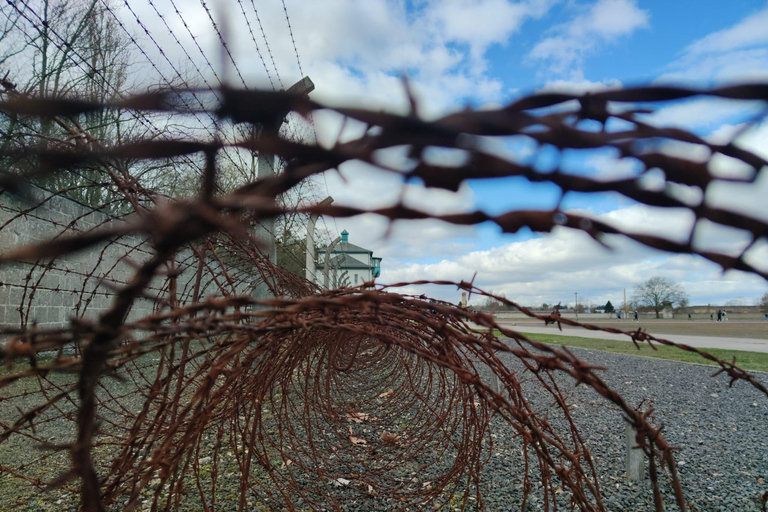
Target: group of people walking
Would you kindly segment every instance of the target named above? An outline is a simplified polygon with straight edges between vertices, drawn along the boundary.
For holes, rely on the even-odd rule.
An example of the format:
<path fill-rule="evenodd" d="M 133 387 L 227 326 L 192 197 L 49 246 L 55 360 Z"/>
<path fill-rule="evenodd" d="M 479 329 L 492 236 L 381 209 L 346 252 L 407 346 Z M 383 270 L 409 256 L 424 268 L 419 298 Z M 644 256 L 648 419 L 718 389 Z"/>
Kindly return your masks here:
<path fill-rule="evenodd" d="M 727 322 L 728 320 L 726 311 L 721 309 L 718 309 L 716 313 L 718 322 Z M 714 321 L 714 314 L 710 313 L 710 319 Z"/>
<path fill-rule="evenodd" d="M 636 310 L 634 310 L 633 315 L 633 319 L 634 321 L 638 321 L 638 311 Z M 620 321 L 622 318 L 622 312 L 619 310 L 616 311 L 617 317 Z"/>

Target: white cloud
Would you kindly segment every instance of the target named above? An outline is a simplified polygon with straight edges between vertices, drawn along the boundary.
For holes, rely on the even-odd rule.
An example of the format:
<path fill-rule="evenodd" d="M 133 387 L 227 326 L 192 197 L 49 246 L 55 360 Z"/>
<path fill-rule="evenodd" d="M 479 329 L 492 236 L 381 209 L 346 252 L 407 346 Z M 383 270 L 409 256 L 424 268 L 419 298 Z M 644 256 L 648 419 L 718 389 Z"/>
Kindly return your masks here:
<path fill-rule="evenodd" d="M 746 17 L 735 25 L 712 33 L 688 45 L 683 51 L 680 57 L 669 65 L 665 74 L 659 77 L 658 81 L 671 82 L 711 81 L 724 82 L 739 80 L 753 80 L 766 79 L 768 74 L 768 10 L 765 8 Z"/>
<path fill-rule="evenodd" d="M 613 150 L 603 153 L 599 153 L 587 158 L 585 162 L 585 167 L 595 169 L 595 173 L 591 176 L 595 179 L 608 181 L 611 180 L 625 179 L 637 176 L 642 169 L 642 167 L 638 161 L 630 158 L 618 158 L 618 150 Z"/>
<path fill-rule="evenodd" d="M 531 51 L 529 57 L 534 60 L 543 61 L 549 63 L 549 70 L 557 74 L 567 74 L 577 81 L 584 80 L 580 65 L 585 56 L 594 51 L 599 44 L 614 42 L 618 38 L 629 35 L 636 30 L 650 26 L 648 11 L 638 8 L 636 0 L 597 0 L 587 11 L 577 16 L 567 24 L 557 27 L 553 30 L 554 34 L 541 40 Z"/>
<path fill-rule="evenodd" d="M 470 252 L 429 264 L 403 263 L 397 262 L 385 268 L 383 275 L 384 282 L 397 282 L 427 279 L 432 280 L 469 281 L 476 275 L 474 283 L 484 289 L 506 294 L 509 299 L 525 304 L 572 302 L 575 290 L 579 296 L 596 304 L 603 304 L 608 300 L 621 301 L 624 288 L 630 295 L 635 284 L 655 275 L 661 275 L 679 281 L 690 295 L 694 303 L 722 303 L 734 297 L 757 297 L 763 293 L 765 283 L 761 278 L 734 271 L 723 274 L 718 266 L 699 257 L 687 255 L 670 255 L 652 250 L 619 236 L 612 236 L 607 239 L 611 249 L 605 249 L 583 233 L 561 228 L 546 236 L 510 243 L 488 250 Z M 639 205 L 620 209 L 596 217 L 626 230 L 660 235 L 683 241 L 689 235 L 694 216 L 686 210 L 671 211 Z M 747 239 L 742 232 L 701 225 L 697 232 L 697 245 L 732 252 L 745 246 Z M 459 295 L 454 288 L 428 287 L 426 292 L 439 298 L 456 302 Z M 768 244 L 762 244 L 750 258 L 754 261 L 768 261 Z"/>
<path fill-rule="evenodd" d="M 578 80 L 555 80 L 549 81 L 540 89 L 536 92 L 557 92 L 575 94 L 583 94 L 589 92 L 597 92 L 612 89 L 620 88 L 622 84 L 619 80 L 613 79 L 602 81 L 590 81 L 583 78 Z"/>
<path fill-rule="evenodd" d="M 526 20 L 546 12 L 546 3 L 497 0 L 468 1 L 464 0 L 430 1 L 416 6 L 412 11 L 405 2 L 378 0 L 359 2 L 352 0 L 332 0 L 328 2 L 312 2 L 293 9 L 292 19 L 296 28 L 297 44 L 309 63 L 308 70 L 318 86 L 316 97 L 323 100 L 348 102 L 358 100 L 379 102 L 381 98 L 389 99 L 392 92 L 404 98 L 399 78 L 405 72 L 410 76 L 414 91 L 421 100 L 423 113 L 430 117 L 441 114 L 467 97 L 486 102 L 499 101 L 503 88 L 501 82 L 485 73 L 484 52 L 491 44 L 505 44 Z M 326 80 L 325 72 L 342 79 Z M 291 47 L 285 58 L 295 59 Z M 400 101 L 395 108 L 405 108 Z"/>
<path fill-rule="evenodd" d="M 733 26 L 710 34 L 688 46 L 685 53 L 690 56 L 705 54 L 715 52 L 723 52 L 753 47 L 768 44 L 768 32 L 766 28 L 768 24 L 768 8 L 747 17 Z"/>
<path fill-rule="evenodd" d="M 471 65 L 474 72 L 482 72 L 485 68 L 483 54 L 491 44 L 505 44 L 510 36 L 518 30 L 526 19 L 542 16 L 553 2 L 549 1 L 511 2 L 507 0 L 443 0 L 429 2 L 424 14 L 425 26 L 433 27 L 433 32 L 446 41 L 467 45 L 470 50 Z"/>
<path fill-rule="evenodd" d="M 527 21 L 547 13 L 552 1 L 458 0 L 407 2 L 396 0 L 329 0 L 321 2 L 286 2 L 304 70 L 318 86 L 313 96 L 320 100 L 404 112 L 408 107 L 400 76 L 407 72 L 424 116 L 433 117 L 455 108 L 467 98 L 486 103 L 502 102 L 506 84 L 486 72 L 485 51 L 493 45 L 506 45 Z M 620 300 L 619 291 L 657 273 L 680 280 L 694 297 L 715 297 L 715 290 L 746 297 L 763 294 L 764 281 L 732 272 L 721 279 L 717 267 L 698 258 L 665 255 L 612 236 L 613 251 L 605 250 L 583 234 L 562 229 L 544 237 L 504 244 L 489 250 L 474 250 L 481 242 L 478 228 L 452 226 L 438 221 L 398 222 L 393 225 L 375 215 L 320 223 L 335 233 L 347 228 L 353 243 L 367 247 L 384 257 L 383 278 L 386 282 L 427 279 L 469 280 L 478 271 L 477 283 L 525 303 L 570 301 L 574 291 L 597 302 Z M 596 0 L 566 24 L 553 29 L 531 50 L 530 59 L 565 78 L 547 83 L 543 90 L 595 91 L 620 85 L 617 81 L 590 82 L 580 73 L 583 60 L 589 55 L 649 25 L 649 13 L 634 0 Z M 765 27 L 766 9 L 733 26 L 692 43 L 669 69 L 669 75 L 717 78 L 763 76 L 768 68 Z M 228 42 L 248 83 L 267 86 L 266 73 L 256 52 L 257 45 L 278 88 L 272 56 L 285 88 L 301 77 L 280 2 L 259 2 L 257 7 L 270 48 L 268 52 L 249 2 L 244 2 L 257 42 L 252 41 L 236 0 L 227 0 L 215 14 L 228 13 Z M 370 208 L 393 205 L 402 197 L 405 204 L 437 213 L 471 210 L 476 200 L 466 186 L 455 194 L 403 184 L 402 175 L 371 171 L 365 164 L 351 163 L 341 167 L 347 182 L 331 171 L 327 177 L 329 192 L 337 202 Z M 626 228 L 684 239 L 692 222 L 689 212 L 675 213 L 633 206 L 600 217 Z M 652 121 L 659 124 L 716 129 L 736 114 L 727 101 L 697 100 L 661 110 Z M 725 183 L 712 187 L 707 203 L 750 211 L 762 206 L 768 194 L 768 179 L 762 175 L 752 190 Z M 217 36 L 199 4 L 183 4 L 184 16 L 218 73 L 228 65 Z M 195 74 L 182 51 L 148 5 L 138 6 L 136 11 L 175 64 Z M 744 247 L 744 235 L 703 225 L 697 235 L 698 245 L 734 251 Z M 160 6 L 181 42 L 209 78 L 213 76 L 171 6 Z M 335 140 L 341 125 L 341 117 L 326 111 L 315 116 L 321 142 L 327 146 Z M 632 175 L 636 168 L 630 159 L 617 164 L 598 157 L 587 164 L 610 177 Z M 757 129 L 739 139 L 738 144 L 765 149 L 765 133 Z M 139 41 L 161 68 L 166 65 L 145 37 Z M 483 140 L 483 145 L 505 156 L 512 152 L 507 145 Z M 408 167 L 401 154 L 381 156 L 398 168 Z M 363 125 L 351 121 L 347 126 L 346 138 L 362 133 Z M 765 243 L 752 252 L 755 261 L 767 261 Z M 444 297 L 457 301 L 457 290 L 446 290 Z M 523 145 L 516 158 L 536 149 Z M 131 20 L 130 14 L 120 7 L 122 20 Z M 442 163 L 445 153 L 434 154 Z"/>
<path fill-rule="evenodd" d="M 672 126 L 686 129 L 707 128 L 715 129 L 730 119 L 757 113 L 763 106 L 756 102 L 746 103 L 742 101 L 738 101 L 719 98 L 697 98 L 671 104 L 652 113 L 639 116 L 641 120 L 659 126 L 668 127 Z"/>
<path fill-rule="evenodd" d="M 549 8 L 551 1 L 467 0 L 426 1 L 415 5 L 397 0 L 325 0 L 316 2 L 286 2 L 304 73 L 312 78 L 316 86 L 313 96 L 323 101 L 350 103 L 355 102 L 401 111 L 407 106 L 400 77 L 408 73 L 414 90 L 422 100 L 424 113 L 429 116 L 441 115 L 467 98 L 486 102 L 500 101 L 503 88 L 501 81 L 485 72 L 485 51 L 490 45 L 507 43 L 525 21 L 543 15 Z M 301 77 L 281 2 L 263 2 L 256 4 L 259 18 L 250 3 L 224 0 L 211 10 L 248 85 L 269 86 L 268 73 L 275 87 L 288 87 Z M 150 4 L 134 3 L 133 9 L 172 62 L 198 82 L 197 67 L 214 86 L 213 74 L 172 5 L 157 5 L 171 29 L 167 29 Z M 241 85 L 227 57 L 222 54 L 219 39 L 200 4 L 180 3 L 181 14 L 219 76 L 227 74 L 231 83 Z M 148 55 L 168 77 L 174 76 L 169 66 L 128 10 L 122 4 L 116 10 Z M 147 68 L 146 77 L 154 74 L 140 55 L 138 67 Z M 183 49 L 173 39 L 174 34 L 194 62 L 190 62 Z"/>
<path fill-rule="evenodd" d="M 456 240 L 476 238 L 476 228 L 450 225 L 436 220 L 410 221 L 398 221 L 390 225 L 389 221 L 379 216 L 366 215 L 358 217 L 334 220 L 326 219 L 324 224 L 336 232 L 346 229 L 350 232 L 350 240 L 354 243 L 373 250 L 377 256 L 385 258 L 384 269 L 389 268 L 393 260 L 400 261 L 425 258 L 435 254 L 452 257 L 472 248 L 471 242 L 460 242 Z M 406 206 L 439 215 L 466 211 L 472 208 L 474 201 L 472 190 L 466 185 L 461 186 L 456 193 L 440 189 L 429 189 L 419 185 L 404 183 L 402 175 L 377 170 L 366 164 L 358 162 L 347 162 L 341 166 L 341 174 L 332 171 L 325 174 L 328 188 L 336 204 L 348 205 L 368 209 L 384 208 L 401 202 Z M 388 164 L 397 164 L 398 155 L 390 154 Z M 450 162 L 446 153 L 438 153 L 445 164 Z M 451 160 L 461 155 L 452 155 Z"/>

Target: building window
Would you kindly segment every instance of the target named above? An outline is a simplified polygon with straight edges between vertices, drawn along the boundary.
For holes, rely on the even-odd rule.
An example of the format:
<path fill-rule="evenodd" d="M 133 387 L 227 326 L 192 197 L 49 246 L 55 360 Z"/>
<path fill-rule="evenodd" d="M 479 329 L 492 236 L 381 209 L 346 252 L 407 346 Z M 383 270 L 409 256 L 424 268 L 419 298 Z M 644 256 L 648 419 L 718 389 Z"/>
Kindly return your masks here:
<path fill-rule="evenodd" d="M 354 284 L 358 284 L 358 274 L 354 274 Z"/>

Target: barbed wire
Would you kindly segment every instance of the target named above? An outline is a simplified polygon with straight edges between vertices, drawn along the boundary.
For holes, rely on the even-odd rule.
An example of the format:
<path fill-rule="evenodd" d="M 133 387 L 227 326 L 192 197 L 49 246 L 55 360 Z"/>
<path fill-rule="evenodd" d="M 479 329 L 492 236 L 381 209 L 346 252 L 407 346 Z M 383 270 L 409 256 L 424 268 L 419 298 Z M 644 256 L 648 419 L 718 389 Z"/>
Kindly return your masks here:
<path fill-rule="evenodd" d="M 397 292 L 407 286 L 441 285 L 492 298 L 538 321 L 620 334 L 636 344 L 665 345 L 693 353 L 717 365 L 732 383 L 742 381 L 768 397 L 766 385 L 733 362 L 646 332 L 606 328 L 535 312 L 466 282 L 423 281 L 325 291 L 269 262 L 252 233 L 255 224 L 292 212 L 342 218 L 371 214 L 393 221 L 435 219 L 461 226 L 492 222 L 508 233 L 527 228 L 543 234 L 560 228 L 585 233 L 606 246 L 616 236 L 669 252 L 693 255 L 767 279 L 768 271 L 739 254 L 700 249 L 690 241 L 681 242 L 560 209 L 511 210 L 495 215 L 482 211 L 437 215 L 398 203 L 378 209 L 329 204 L 281 207 L 275 199 L 308 179 L 349 162 L 361 162 L 434 188 L 455 191 L 468 180 L 517 176 L 558 186 L 562 193 L 615 191 L 642 205 L 692 211 L 691 231 L 703 220 L 746 232 L 752 243 L 768 238 L 768 223 L 750 214 L 711 206 L 705 200 L 710 186 L 726 181 L 698 162 L 647 148 L 643 140 L 683 141 L 742 162 L 756 172 L 738 182 L 752 185 L 768 164 L 764 158 L 733 143 L 714 144 L 684 130 L 655 127 L 637 118 L 640 106 L 699 96 L 727 98 L 742 102 L 768 102 L 768 83 L 699 89 L 663 86 L 636 87 L 583 95 L 538 93 L 492 111 L 462 111 L 433 121 L 357 108 L 331 107 L 294 93 L 223 88 L 211 92 L 221 100 L 204 112 L 234 122 L 272 126 L 289 111 L 304 116 L 326 108 L 376 128 L 357 139 L 328 147 L 289 140 L 274 131 L 240 139 L 144 140 L 107 146 L 1 149 L 0 157 L 30 164 L 3 177 L 6 188 L 19 189 L 33 179 L 129 156 L 137 161 L 175 161 L 199 153 L 207 158 L 199 195 L 139 208 L 149 191 L 134 187 L 120 171 L 107 174 L 113 185 L 128 194 L 136 214 L 123 221 L 16 246 L 0 255 L 0 266 L 53 261 L 50 272 L 68 268 L 72 254 L 90 251 L 102 262 L 110 258 L 102 246 L 116 240 L 146 252 L 121 278 L 111 258 L 106 266 L 115 277 L 111 299 L 95 316 L 77 316 L 65 322 L 2 328 L 11 339 L 0 346 L 0 356 L 13 370 L 0 376 L 0 387 L 10 390 L 0 401 L 21 407 L 15 420 L 0 424 L 0 444 L 15 440 L 43 443 L 54 453 L 0 470 L 17 481 L 41 487 L 48 483 L 78 493 L 84 510 L 131 509 L 143 502 L 153 507 L 179 511 L 186 500 L 234 509 L 258 501 L 268 508 L 340 509 L 362 498 L 409 508 L 483 505 L 482 474 L 493 449 L 491 416 L 511 427 L 519 456 L 522 504 L 538 494 L 547 507 L 604 511 L 602 476 L 570 408 L 563 382 L 586 386 L 629 421 L 647 461 L 655 509 L 689 509 L 672 447 L 654 420 L 652 406 L 634 407 L 603 380 L 601 371 L 563 347 L 537 342 L 485 314 Z M 686 204 L 664 190 L 646 190 L 638 178 L 604 181 L 560 171 L 542 172 L 528 164 L 486 152 L 477 137 L 514 137 L 561 149 L 619 149 L 618 159 L 633 158 L 645 169 L 661 169 L 666 183 L 684 184 L 702 190 L 701 202 Z M 55 118 L 118 108 L 184 115 L 180 105 L 167 100 L 190 91 L 176 88 L 102 102 L 11 96 L 0 102 L 1 115 Z M 214 155 L 232 148 L 277 155 L 287 164 L 281 173 L 223 192 L 209 188 L 219 172 Z M 376 151 L 406 145 L 416 164 L 405 174 L 376 160 Z M 425 147 L 453 148 L 468 154 L 463 167 L 440 166 L 424 161 Z M 35 294 L 70 294 L 29 273 L 26 309 L 43 300 Z M 45 431 L 53 423 L 64 425 L 73 438 L 53 446 Z M 618 117 L 630 127 L 599 131 L 579 123 L 585 118 L 604 124 Z M 65 462 L 59 478 L 45 479 L 42 466 L 52 466 L 59 455 Z M 534 384 L 552 405 L 541 411 L 527 392 Z M 402 478 L 403 467 L 421 476 L 420 482 Z M 18 383 L 30 383 L 40 391 L 23 391 Z M 561 420 L 548 421 L 553 410 Z"/>
<path fill-rule="evenodd" d="M 204 0 L 199 0 L 218 38 L 222 48 L 229 59 L 243 87 L 247 89 L 248 87 L 234 58 L 228 46 L 225 38 L 219 28 L 209 8 Z M 221 65 L 224 65 L 223 61 Z"/>
<path fill-rule="evenodd" d="M 194 89 L 190 90 L 192 99 L 199 105 L 199 109 L 193 108 L 185 95 L 179 97 L 179 101 L 191 111 L 201 127 L 211 136 L 222 133 L 222 127 L 215 116 L 208 115 L 207 119 L 214 125 L 213 131 L 201 116 L 205 108 L 205 104 Z M 162 70 L 155 64 L 154 60 L 145 51 L 123 23 L 118 15 L 113 11 L 105 0 L 100 0 L 104 8 L 108 12 L 138 50 L 168 87 L 174 87 L 173 81 L 166 77 Z M 131 6 L 129 2 L 125 0 L 124 4 L 133 17 L 139 27 L 153 44 L 163 59 L 170 67 L 173 72 L 182 84 L 188 84 L 188 80 L 180 72 Z M 234 166 L 245 167 L 242 157 L 239 162 L 235 162 L 230 153 L 225 152 L 226 156 Z M 210 86 L 202 73 L 190 59 L 206 85 L 210 90 Z M 170 32 L 178 44 L 183 48 L 174 34 L 171 30 Z M 166 21 L 161 17 L 164 24 Z M 191 160 L 187 162 L 192 164 Z"/>
<path fill-rule="evenodd" d="M 213 74 L 219 86 L 225 85 L 218 75 L 214 67 L 201 47 L 197 38 L 178 8 L 174 0 L 170 0 L 172 8 L 173 8 L 188 34 L 204 60 L 206 64 Z M 191 57 L 189 61 L 192 61 Z"/>
<path fill-rule="evenodd" d="M 258 44 L 249 19 L 246 13 L 241 0 L 237 0 L 242 13 L 255 48 L 261 62 L 268 77 L 271 88 L 274 90 L 276 89 L 270 72 L 265 61 Z M 261 27 L 261 24 L 255 5 L 252 0 L 252 6 Z M 281 88 L 284 88 L 281 80 L 280 82 Z M 280 80 L 279 74 L 277 76 L 278 80 Z M 275 68 L 276 74 L 278 70 Z"/>

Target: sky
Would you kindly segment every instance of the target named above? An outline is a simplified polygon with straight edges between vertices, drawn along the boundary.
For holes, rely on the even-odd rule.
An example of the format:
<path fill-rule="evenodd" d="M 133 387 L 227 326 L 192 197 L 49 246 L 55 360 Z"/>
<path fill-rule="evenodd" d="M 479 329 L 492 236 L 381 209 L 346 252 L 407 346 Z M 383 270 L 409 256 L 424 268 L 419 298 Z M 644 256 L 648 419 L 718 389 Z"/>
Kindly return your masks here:
<path fill-rule="evenodd" d="M 248 86 L 285 88 L 306 74 L 316 83 L 312 98 L 334 105 L 358 105 L 397 112 L 408 110 L 401 76 L 408 75 L 422 116 L 430 120 L 463 108 L 496 108 L 534 91 L 551 90 L 586 92 L 625 85 L 670 83 L 707 86 L 768 78 L 768 4 L 759 1 L 641 0 L 420 0 L 414 1 L 362 0 L 223 0 L 207 3 Z M 752 304 L 768 290 L 765 280 L 736 271 L 726 272 L 699 257 L 659 253 L 620 238 L 610 238 L 611 250 L 598 245 L 582 233 L 561 229 L 545 236 L 527 231 L 507 236 L 490 226 L 456 227 L 436 221 L 397 222 L 388 233 L 388 224 L 380 218 L 370 216 L 319 223 L 333 237 L 346 228 L 350 242 L 370 249 L 383 258 L 381 283 L 423 280 L 467 280 L 525 305 L 572 303 L 576 292 L 581 303 L 619 303 L 640 281 L 659 275 L 680 282 L 694 304 L 721 304 L 736 299 Z M 321 177 L 321 195 L 330 194 L 337 203 L 371 208 L 391 204 L 403 197 L 406 204 L 437 213 L 482 209 L 490 213 L 529 208 L 552 208 L 560 196 L 557 188 L 516 178 L 466 182 L 457 193 L 422 188 L 354 161 Z M 144 27 L 175 64 L 194 76 L 196 68 L 211 77 L 190 33 L 226 79 L 239 86 L 239 79 L 220 49 L 219 38 L 200 2 L 178 0 L 174 2 L 139 0 L 115 7 L 126 26 L 137 34 L 138 45 L 161 67 L 165 65 Z M 588 195 L 570 194 L 562 206 L 618 225 L 682 240 L 689 231 L 693 216 L 687 211 L 670 212 L 640 205 L 616 194 Z M 645 119 L 654 125 L 683 127 L 712 140 L 727 140 L 760 111 L 757 105 L 738 105 L 727 100 L 697 99 L 667 104 Z M 768 172 L 764 168 L 752 187 L 724 182 L 711 188 L 704 201 L 768 220 Z M 567 156 L 562 164 L 565 171 L 607 178 L 636 175 L 637 166 L 606 151 Z M 743 232 L 703 223 L 696 230 L 696 246 L 738 253 L 748 241 Z M 351 122 L 344 126 L 337 114 L 322 111 L 313 117 L 320 144 L 359 136 L 364 128 Z M 737 144 L 768 157 L 768 122 L 762 121 L 738 136 Z M 520 161 L 532 158 L 533 148 L 524 141 L 486 141 L 489 148 L 507 158 Z M 456 302 L 461 294 L 453 287 L 430 286 L 403 290 Z M 768 248 L 764 239 L 747 253 L 754 264 L 768 271 Z M 746 172 L 724 158 L 710 161 L 709 168 L 723 176 Z M 395 148 L 380 157 L 393 165 L 404 165 L 405 153 Z M 669 145 L 664 151 L 702 159 L 707 157 L 686 147 Z M 463 155 L 450 152 L 433 152 L 429 157 L 439 162 L 457 162 Z M 701 201 L 701 191 L 680 187 L 679 196 Z M 659 185 L 660 177 L 652 172 L 643 178 L 651 188 Z M 153 85 L 137 80 L 137 88 Z"/>

